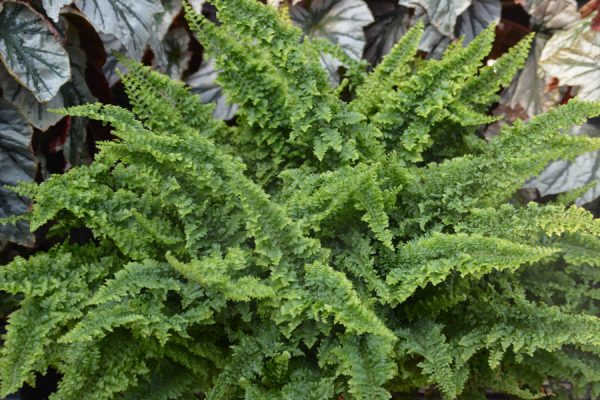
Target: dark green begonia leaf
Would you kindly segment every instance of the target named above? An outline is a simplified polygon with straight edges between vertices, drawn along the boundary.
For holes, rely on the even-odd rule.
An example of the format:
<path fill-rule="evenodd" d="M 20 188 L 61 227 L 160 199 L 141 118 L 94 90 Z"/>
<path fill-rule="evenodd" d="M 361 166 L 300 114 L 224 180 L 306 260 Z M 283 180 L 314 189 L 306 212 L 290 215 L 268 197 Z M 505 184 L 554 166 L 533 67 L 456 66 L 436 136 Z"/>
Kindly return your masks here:
<path fill-rule="evenodd" d="M 188 2 L 192 7 L 193 10 L 198 13 L 202 13 L 202 8 L 205 1 L 206 0 L 188 0 Z"/>
<path fill-rule="evenodd" d="M 168 49 L 166 48 L 165 37 L 168 33 L 175 19 L 182 9 L 182 0 L 161 0 L 163 11 L 154 15 L 154 19 L 150 37 L 149 44 L 154 56 L 152 63 L 153 67 L 164 72 L 169 64 L 167 53 Z"/>
<path fill-rule="evenodd" d="M 439 31 L 436 26 L 432 24 L 429 16 L 424 8 L 416 4 L 411 24 L 412 25 L 418 21 L 422 21 L 425 27 L 421 40 L 418 47 L 419 50 L 428 53 L 428 58 L 440 59 L 443 53 L 443 52 L 451 42 L 452 36 L 448 36 Z"/>
<path fill-rule="evenodd" d="M 36 160 L 30 149 L 30 143 L 33 132 L 32 128 L 14 106 L 5 100 L 0 99 L 0 218 L 4 218 L 27 213 L 30 202 L 7 188 L 19 183 L 33 180 L 36 172 Z M 6 240 L 25 245 L 33 245 L 34 239 L 26 222 L 20 221 L 16 225 L 6 224 L 0 224 L 0 240 Z"/>
<path fill-rule="evenodd" d="M 8 1 L 0 3 L 0 58 L 10 74 L 22 85 L 31 91 L 37 100 L 41 102 L 47 102 L 57 95 L 60 88 L 70 77 L 69 57 L 65 49 L 57 39 L 57 34 L 44 17 L 35 11 L 27 4 Z"/>
<path fill-rule="evenodd" d="M 316 0 L 311 2 L 308 9 L 300 5 L 290 7 L 290 16 L 293 23 L 298 26 L 310 37 L 326 39 L 338 45 L 350 57 L 356 61 L 362 58 L 366 42 L 364 28 L 375 20 L 364 0 Z M 322 53 L 320 59 L 321 63 L 329 75 L 330 84 L 335 87 L 340 83 L 341 77 L 339 73 L 339 67 L 345 66 L 343 62 L 330 54 Z"/>

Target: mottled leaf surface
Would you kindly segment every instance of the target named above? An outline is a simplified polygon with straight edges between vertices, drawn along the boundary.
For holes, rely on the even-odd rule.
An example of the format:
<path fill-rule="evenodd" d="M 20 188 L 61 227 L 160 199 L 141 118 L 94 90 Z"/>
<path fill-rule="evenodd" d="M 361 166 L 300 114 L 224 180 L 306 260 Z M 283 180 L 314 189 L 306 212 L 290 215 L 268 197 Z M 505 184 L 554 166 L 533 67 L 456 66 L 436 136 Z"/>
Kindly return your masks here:
<path fill-rule="evenodd" d="M 375 18 L 375 22 L 371 24 L 365 29 L 366 39 L 366 44 L 364 52 L 365 58 L 372 64 L 377 64 L 391 49 L 394 45 L 406 32 L 409 29 L 411 16 L 410 9 L 399 5 L 388 9 L 374 10 Z M 385 7 L 388 3 L 381 3 L 381 8 Z"/>
<path fill-rule="evenodd" d="M 161 3 L 163 7 L 163 11 L 155 15 L 155 33 L 159 39 L 164 38 L 177 15 L 181 12 L 182 8 L 182 0 L 162 0 Z"/>
<path fill-rule="evenodd" d="M 31 92 L 16 82 L 8 73 L 3 65 L 0 65 L 0 87 L 3 94 L 3 98 L 11 102 L 27 120 L 31 124 L 35 127 L 43 131 L 47 130 L 51 126 L 57 123 L 63 116 L 48 111 L 48 109 L 59 108 L 64 107 L 64 100 L 61 92 L 45 103 L 40 103 Z"/>
<path fill-rule="evenodd" d="M 0 4 L 0 58 L 11 75 L 22 85 L 31 91 L 37 100 L 41 102 L 47 102 L 57 94 L 60 88 L 70 77 L 69 57 L 66 51 L 56 37 L 50 25 L 45 21 L 43 17 L 26 4 L 7 1 Z"/>
<path fill-rule="evenodd" d="M 164 37 L 161 43 L 165 54 L 166 63 L 158 69 L 173 79 L 180 80 L 187 69 L 192 55 L 189 49 L 190 37 L 187 31 L 184 27 L 178 27 L 169 31 Z"/>
<path fill-rule="evenodd" d="M 456 23 L 458 16 L 464 12 L 472 2 L 469 0 L 400 0 L 399 4 L 409 7 L 421 6 L 426 10 L 432 25 L 436 27 L 439 32 L 444 35 L 449 37 L 453 36 Z"/>
<path fill-rule="evenodd" d="M 301 28 L 308 36 L 325 38 L 339 45 L 351 57 L 358 60 L 362 56 L 366 40 L 363 28 L 375 21 L 366 3 L 362 0 L 316 0 L 311 3 L 309 10 L 298 5 L 291 7 L 290 14 L 292 21 Z"/>
<path fill-rule="evenodd" d="M 575 204 L 582 205 L 591 202 L 600 196 L 600 151 L 593 151 L 584 154 L 578 157 L 572 162 L 561 160 L 550 163 L 538 176 L 525 183 L 524 188 L 536 188 L 542 196 L 566 193 L 583 187 L 586 185 L 593 185 L 586 192 L 576 199 Z M 595 125 L 591 123 L 587 123 L 583 125 L 570 130 L 572 135 L 587 135 L 595 137 L 600 136 L 600 129 Z M 598 183 L 593 186 L 594 181 Z"/>
<path fill-rule="evenodd" d="M 150 37 L 154 20 L 154 15 L 163 11 L 163 9 L 159 2 L 147 0 L 78 0 L 75 4 L 90 20 L 100 32 L 113 35 L 119 39 L 127 51 L 127 55 L 138 60 L 142 56 Z"/>
<path fill-rule="evenodd" d="M 413 17 L 413 21 L 422 21 L 425 27 L 421 40 L 418 47 L 419 50 L 428 53 L 429 58 L 439 59 L 450 42 L 451 41 L 451 37 L 445 35 L 441 32 L 432 24 L 428 15 L 425 9 L 417 5 Z"/>
<path fill-rule="evenodd" d="M 600 183 L 600 151 L 594 151 L 578 157 L 572 162 L 562 161 L 553 162 L 537 177 L 526 184 L 525 187 L 537 188 L 542 196 L 565 193 L 591 183 L 596 182 Z M 576 200 L 576 204 L 580 205 L 588 203 L 594 200 L 600 196 L 600 185 L 595 185 Z"/>
<path fill-rule="evenodd" d="M 29 147 L 33 130 L 16 108 L 5 100 L 0 99 L 0 218 L 23 214 L 28 210 L 29 204 L 28 200 L 7 189 L 7 186 L 11 186 L 24 181 L 32 181 L 35 176 L 36 160 Z M 28 224 L 20 222 L 15 225 L 6 225 L 0 224 L 0 240 L 7 240 L 26 245 L 33 245 L 33 236 L 29 231 Z"/>
<path fill-rule="evenodd" d="M 72 3 L 72 0 L 42 0 L 42 4 L 46 13 L 50 18 L 56 22 L 59 18 L 59 13 L 63 6 L 67 5 Z"/>
<path fill-rule="evenodd" d="M 546 30 L 558 30 L 565 29 L 575 23 L 580 19 L 576 0 L 522 0 L 517 2 L 522 5 L 529 15 L 531 19 L 530 24 L 537 30 L 541 29 Z"/>
<path fill-rule="evenodd" d="M 228 120 L 233 118 L 239 106 L 228 104 L 221 87 L 217 84 L 216 79 L 218 74 L 214 60 L 212 58 L 203 63 L 198 71 L 187 78 L 186 82 L 191 88 L 192 92 L 198 95 L 203 103 L 215 103 L 214 117 L 219 119 Z"/>
<path fill-rule="evenodd" d="M 106 61 L 102 67 L 102 71 L 106 78 L 108 83 L 111 87 L 121 79 L 117 74 L 117 70 L 126 73 L 128 69 L 120 63 L 115 56 L 114 53 L 125 53 L 126 49 L 122 43 L 115 36 L 107 34 L 100 34 L 100 37 L 103 43 L 107 56 Z"/>
<path fill-rule="evenodd" d="M 69 107 L 96 102 L 97 100 L 91 92 L 86 82 L 85 75 L 88 59 L 84 50 L 85 43 L 83 43 L 78 30 L 70 25 L 67 34 L 66 46 L 71 57 L 72 79 L 60 89 L 65 101 L 65 106 Z M 63 153 L 67 164 L 65 169 L 88 162 L 89 158 L 87 151 L 87 134 L 86 130 L 88 123 L 87 118 L 77 117 L 69 117 L 68 132 L 63 148 Z"/>
<path fill-rule="evenodd" d="M 522 109 L 528 117 L 539 114 L 547 110 L 552 106 L 557 103 L 560 99 L 556 90 L 550 92 L 546 90 L 546 78 L 539 65 L 540 56 L 548 38 L 542 34 L 538 34 L 532 43 L 528 59 L 524 67 L 515 78 L 508 89 L 503 96 L 502 103 L 513 109 Z"/>
<path fill-rule="evenodd" d="M 600 100 L 600 32 L 593 31 L 590 26 L 591 22 L 591 17 L 580 22 L 568 30 L 557 33 L 548 41 L 541 55 L 540 64 L 547 74 L 558 78 L 561 85 L 569 85 L 578 87 L 578 97 L 589 100 Z"/>
<path fill-rule="evenodd" d="M 459 16 L 456 28 L 459 36 L 464 34 L 466 43 L 471 41 L 491 23 L 498 20 L 501 14 L 501 5 L 500 0 L 473 0 L 472 4 Z"/>

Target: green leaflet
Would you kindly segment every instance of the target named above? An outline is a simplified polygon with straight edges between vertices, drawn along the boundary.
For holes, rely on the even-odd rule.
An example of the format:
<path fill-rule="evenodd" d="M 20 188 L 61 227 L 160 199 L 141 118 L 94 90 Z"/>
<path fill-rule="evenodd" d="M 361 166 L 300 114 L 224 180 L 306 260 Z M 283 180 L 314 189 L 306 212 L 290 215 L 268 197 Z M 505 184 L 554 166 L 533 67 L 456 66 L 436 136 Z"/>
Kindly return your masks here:
<path fill-rule="evenodd" d="M 95 104 L 72 107 L 62 113 L 99 120 L 112 126 L 117 140 L 101 143 L 95 161 L 43 182 L 18 186 L 17 192 L 33 200 L 32 212 L 25 216 L 34 230 L 51 224 L 56 246 L 27 258 L 17 258 L 0 270 L 0 290 L 17 295 L 19 307 L 10 318 L 0 358 L 0 396 L 8 395 L 51 366 L 63 376 L 53 399 L 188 399 L 199 395 L 214 400 L 257 399 L 382 400 L 432 384 L 447 398 L 481 398 L 488 387 L 521 398 L 536 398 L 542 382 L 571 381 L 577 394 L 598 391 L 600 378 L 592 372 L 600 362 L 598 337 L 600 226 L 585 209 L 554 204 L 524 206 L 509 200 L 520 185 L 555 159 L 570 158 L 599 147 L 598 140 L 559 132 L 600 113 L 600 105 L 574 100 L 527 123 L 517 122 L 487 143 L 474 134 L 479 125 L 491 122 L 484 110 L 523 62 L 529 38 L 490 67 L 481 65 L 493 39 L 493 26 L 465 47 L 454 43 L 440 61 L 421 59 L 415 54 L 422 28 L 414 27 L 371 74 L 354 62 L 341 88 L 333 89 L 317 58 L 322 50 L 340 56 L 339 49 L 303 37 L 300 31 L 277 17 L 276 11 L 253 0 L 215 0 L 220 26 L 212 23 L 185 6 L 190 25 L 214 60 L 225 96 L 240 107 L 235 120 L 226 124 L 213 118 L 213 106 L 202 105 L 193 91 L 133 61 L 120 59 L 129 71 L 122 79 L 132 110 Z M 70 233 L 85 230 L 91 234 L 86 244 L 71 244 Z"/>
<path fill-rule="evenodd" d="M 396 256 L 390 263 L 399 266 L 388 271 L 386 280 L 387 284 L 395 286 L 390 301 L 397 302 L 403 302 L 415 292 L 419 287 L 423 288 L 428 284 L 436 285 L 444 281 L 451 273 L 456 272 L 463 277 L 472 275 L 478 278 L 495 270 L 515 269 L 524 264 L 532 264 L 549 257 L 558 251 L 557 249 L 540 247 L 527 246 L 497 238 L 488 238 L 484 236 L 457 234 L 452 235 L 434 234 L 430 236 L 410 242 L 399 248 Z"/>
<path fill-rule="evenodd" d="M 369 336 L 361 337 L 345 337 L 340 340 L 340 345 L 332 350 L 340 365 L 339 373 L 349 376 L 348 386 L 348 390 L 355 398 L 374 399 L 390 399 L 390 393 L 381 387 L 385 382 L 393 378 L 396 372 L 396 365 L 390 361 L 390 356 L 394 346 L 388 341 L 379 337 Z"/>
<path fill-rule="evenodd" d="M 443 326 L 428 319 L 396 332 L 402 340 L 398 351 L 416 355 L 423 358 L 418 364 L 431 383 L 437 383 L 445 397 L 452 399 L 457 397 L 462 391 L 469 372 L 465 362 L 460 353 L 448 343 L 445 336 L 442 332 Z"/>

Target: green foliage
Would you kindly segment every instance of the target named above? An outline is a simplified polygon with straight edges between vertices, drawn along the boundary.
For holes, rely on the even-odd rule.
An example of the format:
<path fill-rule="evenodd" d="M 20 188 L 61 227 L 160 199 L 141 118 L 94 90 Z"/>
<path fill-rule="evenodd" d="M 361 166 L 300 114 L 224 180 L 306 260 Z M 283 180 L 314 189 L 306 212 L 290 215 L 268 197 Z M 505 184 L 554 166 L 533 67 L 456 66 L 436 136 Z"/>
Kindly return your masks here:
<path fill-rule="evenodd" d="M 186 399 L 202 393 L 209 399 L 390 399 L 393 392 L 434 385 L 449 399 L 477 397 L 491 389 L 525 398 L 539 397 L 541 383 L 570 380 L 580 393 L 600 388 L 600 377 L 591 371 L 600 364 L 598 273 L 600 223 L 579 207 L 508 204 L 515 191 L 549 162 L 600 147 L 598 140 L 562 134 L 562 130 L 600 113 L 600 104 L 573 101 L 526 123 L 517 122 L 488 143 L 474 134 L 475 127 L 491 119 L 481 112 L 525 59 L 527 42 L 503 56 L 495 70 L 481 65 L 493 39 L 493 26 L 464 48 L 455 43 L 440 61 L 415 58 L 422 27 L 416 26 L 372 74 L 357 73 L 342 100 L 316 59 L 325 46 L 302 36 L 299 30 L 278 19 L 277 12 L 252 0 L 217 0 L 219 27 L 187 8 L 189 22 L 216 61 L 225 95 L 240 106 L 235 125 L 213 120 L 211 106 L 200 104 L 187 88 L 135 62 L 123 60 L 130 72 L 122 78 L 133 110 L 95 104 L 68 108 L 64 113 L 110 123 L 117 141 L 103 142 L 93 164 L 76 168 L 38 185 L 21 185 L 19 192 L 34 199 L 33 211 L 26 216 L 34 230 L 54 221 L 51 232 L 59 243 L 47 252 L 15 260 L 0 270 L 0 289 L 21 296 L 20 308 L 11 315 L 0 360 L 0 397 L 11 393 L 51 366 L 63 375 L 53 399 Z M 69 243 L 74 228 L 89 230 L 94 237 L 86 244 Z"/>

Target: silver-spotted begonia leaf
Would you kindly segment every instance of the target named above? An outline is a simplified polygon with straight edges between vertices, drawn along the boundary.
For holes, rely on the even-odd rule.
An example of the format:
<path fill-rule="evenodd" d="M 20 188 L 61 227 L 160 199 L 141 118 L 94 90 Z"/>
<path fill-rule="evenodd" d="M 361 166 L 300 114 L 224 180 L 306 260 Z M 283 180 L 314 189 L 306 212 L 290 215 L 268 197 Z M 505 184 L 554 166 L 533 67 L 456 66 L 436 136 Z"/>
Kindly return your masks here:
<path fill-rule="evenodd" d="M 576 0 L 519 0 L 518 3 L 522 5 L 526 12 L 530 15 L 531 19 L 530 24 L 534 29 L 539 30 L 549 31 L 566 29 L 580 20 L 577 4 Z"/>
<path fill-rule="evenodd" d="M 600 100 L 600 32 L 593 31 L 590 26 L 592 16 L 579 22 L 568 30 L 556 33 L 547 43 L 541 55 L 540 65 L 549 76 L 557 77 L 561 85 L 574 86 L 578 88 L 578 97 L 588 100 Z"/>
<path fill-rule="evenodd" d="M 540 33 L 535 38 L 532 44 L 528 58 L 524 67 L 515 78 L 508 89 L 504 94 L 501 101 L 504 104 L 513 109 L 522 109 L 528 117 L 536 115 L 546 111 L 560 100 L 560 94 L 558 90 L 547 90 L 548 79 L 539 66 L 539 62 L 542 51 L 547 41 L 547 36 Z"/>
<path fill-rule="evenodd" d="M 366 40 L 366 44 L 364 54 L 365 58 L 373 65 L 377 64 L 392 48 L 406 32 L 410 28 L 411 10 L 405 7 L 397 5 L 391 5 L 388 3 L 376 3 L 373 13 L 375 14 L 375 22 L 365 28 Z"/>
<path fill-rule="evenodd" d="M 87 17 L 100 32 L 113 35 L 124 45 L 127 55 L 135 59 L 141 58 L 151 35 L 155 15 L 162 12 L 163 8 L 159 1 L 147 0 L 77 0 L 75 4 Z"/>
<path fill-rule="evenodd" d="M 407 7 L 411 7 L 420 6 L 425 9 L 432 25 L 442 34 L 448 37 L 453 37 L 456 23 L 458 16 L 462 14 L 471 4 L 471 0 L 400 0 L 400 4 Z"/>
<path fill-rule="evenodd" d="M 173 79 L 180 80 L 187 69 L 192 55 L 189 50 L 190 38 L 187 30 L 183 27 L 178 27 L 169 31 L 164 37 L 161 44 L 165 54 L 165 64 L 161 66 L 157 63 L 152 65 Z"/>
<path fill-rule="evenodd" d="M 65 106 L 69 107 L 96 102 L 97 100 L 91 92 L 86 82 L 85 75 L 88 59 L 84 50 L 85 45 L 82 41 L 79 32 L 72 25 L 68 25 L 66 45 L 71 58 L 72 79 L 60 89 L 65 100 Z M 69 121 L 67 137 L 62 149 L 67 164 L 65 169 L 88 162 L 89 158 L 87 151 L 87 130 L 88 120 L 82 117 L 70 117 Z"/>
<path fill-rule="evenodd" d="M 362 56 L 366 40 L 363 28 L 372 23 L 374 19 L 366 3 L 362 0 L 315 0 L 310 3 L 310 8 L 306 9 L 298 5 L 290 8 L 290 16 L 294 24 L 302 28 L 305 33 L 312 37 L 325 38 L 339 45 L 351 58 L 359 60 Z"/>
<path fill-rule="evenodd" d="M 70 77 L 69 57 L 66 51 L 57 38 L 53 29 L 43 16 L 36 12 L 27 4 L 10 1 L 0 2 L 0 59 L 12 77 L 31 92 L 39 102 L 47 102 L 57 95 L 60 88 Z"/>
<path fill-rule="evenodd" d="M 472 4 L 458 17 L 456 28 L 458 36 L 464 35 L 466 44 L 473 39 L 493 22 L 498 21 L 501 15 L 501 4 L 500 0 L 473 0 Z"/>
<path fill-rule="evenodd" d="M 45 11 L 48 17 L 50 17 L 53 21 L 57 22 L 59 19 L 59 14 L 61 9 L 65 6 L 71 4 L 73 0 L 42 0 L 42 4 Z"/>
<path fill-rule="evenodd" d="M 524 187 L 537 189 L 542 196 L 558 194 L 564 193 L 584 187 L 586 185 L 592 185 L 583 195 L 576 199 L 575 204 L 580 205 L 586 204 L 600 197 L 600 150 L 586 153 L 576 158 L 573 162 L 563 161 L 563 160 L 550 163 L 540 175 L 526 183 Z M 586 134 L 592 136 L 596 136 L 600 135 L 600 130 L 595 126 L 591 124 L 586 124 L 572 130 L 571 134 Z M 594 181 L 598 183 L 593 186 Z"/>
<path fill-rule="evenodd" d="M 218 74 L 214 60 L 211 58 L 203 63 L 197 72 L 191 75 L 187 78 L 186 82 L 194 93 L 198 95 L 203 103 L 215 103 L 214 117 L 219 119 L 226 120 L 232 119 L 239 107 L 235 104 L 228 104 L 221 87 L 217 84 L 216 79 Z"/>
<path fill-rule="evenodd" d="M 51 126 L 57 123 L 63 116 L 48 111 L 48 109 L 60 108 L 64 106 L 63 94 L 59 91 L 52 99 L 45 103 L 40 103 L 31 92 L 16 82 L 8 73 L 2 64 L 0 66 L 0 87 L 3 94 L 3 98 L 11 102 L 27 120 L 31 124 L 35 127 L 43 131 L 47 130 Z"/>
<path fill-rule="evenodd" d="M 35 178 L 36 166 L 36 160 L 30 149 L 30 145 L 33 129 L 25 120 L 15 107 L 5 100 L 0 99 L 0 218 L 9 217 L 22 214 L 28 211 L 30 204 L 28 199 L 22 197 L 7 188 L 21 182 L 31 181 Z M 0 224 L 0 240 L 6 240 L 25 245 L 32 245 L 34 240 L 27 223 L 20 221 L 16 225 L 6 224 Z"/>

